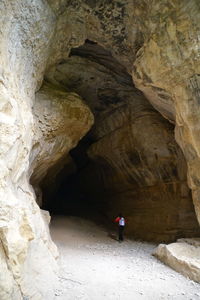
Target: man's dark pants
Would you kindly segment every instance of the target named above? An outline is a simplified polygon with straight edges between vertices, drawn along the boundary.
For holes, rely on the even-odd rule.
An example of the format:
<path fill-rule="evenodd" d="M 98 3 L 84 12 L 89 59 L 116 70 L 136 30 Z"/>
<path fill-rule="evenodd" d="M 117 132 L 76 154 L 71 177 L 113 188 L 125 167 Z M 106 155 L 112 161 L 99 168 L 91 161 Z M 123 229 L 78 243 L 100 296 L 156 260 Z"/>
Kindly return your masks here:
<path fill-rule="evenodd" d="M 119 230 L 118 228 L 119 232 L 118 230 L 119 237 L 119 241 L 123 241 L 124 237 L 123 239 L 124 226 L 119 225 Z"/>

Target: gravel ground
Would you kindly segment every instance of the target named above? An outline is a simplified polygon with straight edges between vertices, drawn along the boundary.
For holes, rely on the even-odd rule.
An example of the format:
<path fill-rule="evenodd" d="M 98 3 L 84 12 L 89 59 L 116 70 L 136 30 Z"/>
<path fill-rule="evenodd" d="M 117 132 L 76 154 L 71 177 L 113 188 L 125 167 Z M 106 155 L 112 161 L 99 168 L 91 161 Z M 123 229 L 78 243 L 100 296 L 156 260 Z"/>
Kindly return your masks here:
<path fill-rule="evenodd" d="M 56 291 L 54 300 L 74 300 L 78 299 L 85 300 L 99 300 L 103 299 L 110 300 L 135 300 L 139 299 L 148 300 L 168 299 L 173 300 L 193 300 L 200 299 L 200 285 L 184 277 L 163 264 L 151 255 L 156 246 L 145 242 L 126 240 L 122 243 L 117 242 L 113 233 L 108 233 L 102 228 L 87 220 L 76 217 L 57 217 L 52 220 L 51 227 L 51 234 L 54 241 L 57 245 L 60 253 L 59 262 L 60 268 L 59 281 L 59 285 Z"/>

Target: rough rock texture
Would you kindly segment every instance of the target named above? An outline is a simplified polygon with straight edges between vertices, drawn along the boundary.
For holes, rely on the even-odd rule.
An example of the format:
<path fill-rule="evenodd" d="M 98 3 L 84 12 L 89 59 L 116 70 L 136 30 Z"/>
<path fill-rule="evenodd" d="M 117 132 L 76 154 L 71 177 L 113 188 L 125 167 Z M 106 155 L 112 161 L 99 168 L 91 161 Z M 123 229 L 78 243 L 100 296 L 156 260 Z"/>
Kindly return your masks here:
<path fill-rule="evenodd" d="M 0 133 L 1 137 L 0 152 L 0 248 L 1 263 L 0 286 L 0 296 L 1 300 L 20 299 L 24 296 L 33 299 L 51 298 L 52 290 L 44 285 L 44 274 L 51 281 L 56 282 L 56 265 L 55 261 L 56 251 L 53 247 L 39 208 L 36 204 L 33 191 L 28 181 L 29 157 L 32 145 L 33 133 L 33 118 L 31 108 L 35 90 L 41 81 L 44 70 L 54 23 L 54 17 L 48 5 L 43 1 L 35 1 L 31 4 L 13 0 L 0 2 L 0 21 L 1 25 L 0 38 L 0 98 Z M 40 270 L 44 262 L 48 266 L 44 271 Z"/>
<path fill-rule="evenodd" d="M 0 299 L 52 299 L 52 284 L 55 280 L 56 265 L 55 260 L 56 252 L 49 238 L 48 231 L 39 208 L 35 201 L 35 195 L 28 181 L 35 165 L 31 151 L 46 144 L 46 135 L 42 136 L 41 129 L 36 133 L 36 126 L 33 111 L 35 93 L 40 89 L 45 72 L 48 80 L 53 80 L 57 64 L 65 62 L 72 48 L 83 45 L 87 39 L 107 48 L 129 73 L 133 72 L 133 79 L 138 88 L 142 90 L 154 106 L 165 117 L 176 124 L 176 138 L 184 153 L 188 166 L 188 174 L 189 184 L 192 189 L 194 205 L 199 219 L 200 210 L 199 179 L 199 73 L 199 0 L 166 0 L 162 1 L 154 0 L 117 1 L 41 0 L 28 1 L 12 0 L 0 2 L 0 20 L 1 24 L 0 39 L 0 133 L 1 137 L 0 152 L 0 251 L 1 264 L 0 293 Z M 131 174 L 125 175 L 139 185 L 142 181 L 146 184 L 154 182 L 163 182 L 167 188 L 165 174 L 173 179 L 174 184 L 170 184 L 172 192 L 167 189 L 167 195 L 178 195 L 177 200 L 184 209 L 189 208 L 191 218 L 192 209 L 190 201 L 181 199 L 189 199 L 188 190 L 185 184 L 185 173 L 179 174 L 179 167 L 184 165 L 178 161 L 182 154 L 172 140 L 173 152 L 166 142 L 171 141 L 172 131 L 167 125 L 161 132 L 160 126 L 155 126 L 151 118 L 149 131 L 156 127 L 160 134 L 166 133 L 163 144 L 156 139 L 161 149 L 158 154 L 153 148 L 150 161 L 145 161 L 147 169 L 143 169 L 144 160 L 137 153 L 145 153 L 145 147 L 137 150 L 142 141 L 134 140 L 134 155 L 131 166 Z M 100 98 L 106 100 L 106 105 L 110 103 L 110 89 L 100 94 Z M 129 129 L 124 127 L 124 134 L 135 137 L 135 127 L 131 125 Z M 152 166 L 156 153 L 161 159 L 161 163 L 157 164 L 157 172 Z M 128 113 L 121 113 L 126 116 L 119 123 L 123 125 L 132 106 L 127 106 Z M 38 160 L 42 166 L 42 153 L 38 153 Z M 80 135 L 71 145 L 75 145 L 83 133 L 82 129 Z M 90 156 L 95 155 L 99 150 L 92 149 Z M 115 60 L 111 64 L 116 74 Z M 62 143 L 57 148 L 65 152 Z M 184 214 L 180 213 L 179 219 L 188 217 Z M 40 135 L 38 146 L 35 133 Z M 138 165 L 140 172 L 136 172 L 134 164 Z M 43 166 L 38 170 L 44 175 Z M 113 172 L 112 168 L 108 169 L 106 164 L 106 171 Z M 100 135 L 97 128 L 96 138 Z M 124 162 L 131 162 L 129 157 Z M 104 132 L 101 125 L 99 131 Z M 173 173 L 174 166 L 177 172 Z M 54 97 L 49 97 L 54 102 Z M 103 124 L 100 117 L 99 122 Z M 124 151 L 123 146 L 120 151 Z"/>
<path fill-rule="evenodd" d="M 155 249 L 154 255 L 162 261 L 167 264 L 175 270 L 179 272 L 185 276 L 197 282 L 200 282 L 200 254 L 199 250 L 200 246 L 200 239 L 180 239 L 175 243 L 173 243 L 168 245 L 160 244 L 156 250 Z"/>
<path fill-rule="evenodd" d="M 188 168 L 188 181 L 193 193 L 193 199 L 198 218 L 200 218 L 199 189 L 199 96 L 199 77 L 200 67 L 199 52 L 200 44 L 198 35 L 200 23 L 200 10 L 199 1 L 194 0 L 189 2 L 176 0 L 178 1 L 164 1 L 161 6 L 159 1 L 154 1 L 155 5 L 151 6 L 148 12 L 145 16 L 146 21 L 143 28 L 142 21 L 140 25 L 141 30 L 145 30 L 146 34 L 143 47 L 138 51 L 136 59 L 134 63 L 133 76 L 136 86 L 144 92 L 146 96 L 156 108 L 166 117 L 176 122 L 176 139 L 181 147 L 187 160 Z M 141 17 L 144 13 L 140 9 L 139 13 Z M 148 30 L 146 25 L 148 23 Z"/>
<path fill-rule="evenodd" d="M 94 43 L 86 42 L 86 44 L 77 49 L 72 49 L 70 58 L 62 62 L 56 67 L 54 75 L 50 77 L 46 73 L 46 78 L 56 84 L 78 93 L 83 97 L 95 115 L 95 125 L 88 135 L 78 148 L 71 154 L 77 164 L 78 174 L 75 180 L 75 186 L 80 188 L 84 197 L 88 199 L 112 220 L 114 215 L 121 211 L 125 214 L 128 220 L 127 233 L 136 238 L 142 238 L 146 240 L 163 241 L 171 241 L 183 236 L 194 236 L 200 233 L 196 219 L 189 189 L 186 180 L 186 164 L 182 152 L 174 140 L 173 126 L 158 113 L 138 90 L 132 85 L 131 78 L 121 64 L 113 58 L 108 51 Z M 66 199 L 62 205 L 67 209 Z M 52 201 L 55 201 L 56 194 L 52 195 Z M 87 160 L 86 150 L 89 157 Z"/>
<path fill-rule="evenodd" d="M 31 299 L 52 299 L 52 288 L 56 283 L 56 274 L 57 266 L 55 260 L 58 252 L 49 237 L 48 228 L 45 224 L 39 208 L 36 204 L 33 190 L 29 183 L 31 152 L 35 139 L 34 135 L 37 125 L 34 125 L 34 120 L 32 112 L 35 91 L 41 84 L 45 67 L 49 52 L 50 42 L 54 32 L 55 17 L 47 3 L 39 0 L 31 3 L 23 3 L 19 1 L 1 1 L 1 30 L 0 55 L 1 68 L 0 72 L 1 118 L 1 126 L 0 131 L 1 137 L 0 154 L 1 152 L 0 162 L 1 166 L 0 177 L 0 255 L 1 259 L 0 294 L 0 299 L 21 299 L 25 297 Z M 75 137 L 71 135 L 72 143 L 75 143 Z"/>
<path fill-rule="evenodd" d="M 200 83 L 199 79 L 200 65 L 199 53 L 200 45 L 199 39 L 200 9 L 199 1 L 161 1 L 154 1 L 154 5 L 150 6 L 147 14 L 145 13 L 145 22 L 140 22 L 140 29 L 145 32 L 144 44 L 138 52 L 137 57 L 134 63 L 133 74 L 133 78 L 136 85 L 142 91 L 155 107 L 158 110 L 167 118 L 176 123 L 176 139 L 183 151 L 187 161 L 188 171 L 188 183 L 192 191 L 194 205 L 198 220 L 200 223 L 200 214 L 199 165 L 200 161 L 199 146 L 199 102 L 200 96 L 199 91 Z M 160 258 L 180 272 L 195 280 L 199 281 L 199 263 L 193 267 L 186 261 L 183 266 L 179 258 L 180 254 L 177 250 L 175 259 L 173 251 L 180 248 L 180 244 L 167 246 L 162 247 L 158 250 Z M 141 18 L 144 14 L 144 10 L 138 8 L 138 14 Z M 195 258 L 199 261 L 199 255 Z M 176 259 L 179 262 L 175 263 Z M 147 1 L 142 2 L 147 3 Z"/>
<path fill-rule="evenodd" d="M 56 63 L 61 62 L 67 58 L 71 48 L 83 44 L 86 39 L 97 42 L 111 52 L 132 75 L 134 81 L 138 88 L 142 90 L 154 106 L 165 117 L 176 124 L 176 138 L 184 153 L 187 160 L 189 184 L 192 189 L 195 208 L 198 216 L 199 207 L 198 184 L 199 147 L 198 142 L 198 100 L 199 48 L 199 41 L 198 37 L 200 9 L 198 0 L 188 2 L 179 0 L 174 1 L 166 0 L 161 2 L 157 0 L 127 1 L 78 1 L 52 1 L 48 1 L 57 17 L 57 29 L 56 41 L 51 50 L 51 58 L 48 62 L 48 76 L 54 72 Z M 62 35 L 62 30 L 66 31 L 66 36 Z"/>
<path fill-rule="evenodd" d="M 51 179 L 51 185 L 48 181 L 49 190 L 53 189 L 54 180 L 56 176 L 65 163 L 69 164 L 71 158 L 67 156 L 69 150 L 75 147 L 78 142 L 87 132 L 93 124 L 93 116 L 88 107 L 86 106 L 78 95 L 74 93 L 68 93 L 63 89 L 59 89 L 49 84 L 44 84 L 36 95 L 33 111 L 35 118 L 35 125 L 33 145 L 32 147 L 30 159 L 31 168 L 30 169 L 32 173 L 31 182 L 35 189 L 39 191 L 39 186 L 48 172 Z"/>
<path fill-rule="evenodd" d="M 86 39 L 97 42 L 113 53 L 114 57 L 117 57 L 127 68 L 130 72 L 132 69 L 132 65 L 136 52 L 139 48 L 142 40 L 142 36 L 139 32 L 135 22 L 134 7 L 137 1 L 118 0 L 114 1 L 107 0 L 103 1 L 79 0 L 48 0 L 49 3 L 57 18 L 56 31 L 54 42 L 51 49 L 51 55 L 48 62 L 48 69 L 55 66 L 59 62 L 67 58 L 71 48 L 83 45 Z"/>

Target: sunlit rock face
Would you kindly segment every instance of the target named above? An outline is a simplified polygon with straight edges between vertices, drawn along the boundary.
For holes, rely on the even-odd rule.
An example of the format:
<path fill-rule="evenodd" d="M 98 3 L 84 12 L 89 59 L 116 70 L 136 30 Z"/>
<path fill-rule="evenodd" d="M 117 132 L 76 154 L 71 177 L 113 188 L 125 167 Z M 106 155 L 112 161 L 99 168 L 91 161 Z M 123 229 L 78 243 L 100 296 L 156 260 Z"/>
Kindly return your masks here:
<path fill-rule="evenodd" d="M 158 241 L 171 241 L 180 236 L 192 236 L 200 233 L 195 215 L 190 192 L 186 180 L 186 164 L 181 150 L 174 140 L 174 127 L 158 113 L 139 91 L 132 84 L 131 78 L 121 64 L 110 55 L 105 49 L 90 41 L 86 41 L 85 45 L 72 50 L 70 58 L 61 63 L 56 67 L 55 72 L 49 79 L 59 86 L 75 91 L 83 97 L 95 115 L 95 125 L 85 139 L 85 143 L 89 144 L 85 150 L 83 141 L 76 151 L 75 160 L 80 161 L 83 151 L 87 150 L 88 160 L 84 167 L 82 162 L 78 163 L 78 176 L 77 184 L 86 198 L 96 205 L 111 219 L 121 210 L 128 218 L 127 234 L 137 238 Z"/>
<path fill-rule="evenodd" d="M 41 85 L 48 57 L 56 19 L 54 14 L 46 2 L 37 0 L 32 3 L 23 3 L 19 1 L 1 1 L 0 19 L 1 25 L 0 59 L 1 63 L 0 78 L 0 93 L 1 97 L 0 112 L 1 156 L 0 161 L 1 165 L 0 176 L 0 240 L 0 263 L 1 267 L 0 284 L 0 299 L 53 299 L 53 290 L 56 286 L 57 274 L 57 266 L 55 258 L 59 255 L 49 235 L 48 225 L 49 220 L 47 215 L 43 216 L 37 204 L 33 190 L 29 183 L 29 178 L 38 161 L 40 165 L 36 170 L 41 173 L 42 160 L 49 160 L 51 155 L 50 146 L 57 142 L 57 151 L 66 153 L 67 149 L 74 146 L 87 130 L 89 123 L 89 115 L 91 115 L 91 126 L 92 122 L 92 115 L 77 95 L 67 95 L 59 91 L 54 90 L 49 97 L 52 103 L 48 102 L 48 89 L 43 88 L 39 94 L 40 105 L 35 102 L 35 93 Z M 42 110 L 59 116 L 65 128 L 74 124 L 74 134 L 70 133 L 68 144 L 64 136 L 59 147 L 59 137 L 55 137 L 54 142 L 50 132 L 58 130 L 57 135 L 62 134 L 58 127 L 59 121 L 55 124 L 53 116 L 42 114 Z M 33 106 L 37 113 L 40 106 L 42 115 L 38 115 L 38 120 L 33 114 Z M 45 142 L 49 134 L 49 147 L 45 157 Z M 70 116 L 71 123 L 64 122 L 61 112 L 65 114 L 66 119 Z M 59 155 L 54 148 L 54 163 L 58 160 Z M 68 105 L 61 105 L 63 99 L 68 99 Z M 48 120 L 43 122 L 43 129 L 41 123 L 46 117 L 52 121 L 50 126 Z M 42 100 L 49 107 L 42 107 Z M 83 123 L 79 117 L 82 112 L 83 114 Z M 47 92 L 46 98 L 40 94 Z M 50 161 L 45 168 L 51 167 Z M 77 132 L 80 127 L 80 136 Z M 68 145 L 62 146 L 62 142 Z"/>
<path fill-rule="evenodd" d="M 0 21 L 1 25 L 0 38 L 0 119 L 0 133 L 1 137 L 0 150 L 0 247 L 0 299 L 4 300 L 28 298 L 35 299 L 51 298 L 53 290 L 44 285 L 44 278 L 46 273 L 49 282 L 56 283 L 56 266 L 55 259 L 57 252 L 48 234 L 48 226 L 46 226 L 39 208 L 36 204 L 33 190 L 29 183 L 28 173 L 29 165 L 29 157 L 32 146 L 34 122 L 33 123 L 32 107 L 35 91 L 42 81 L 55 21 L 54 15 L 47 4 L 43 1 L 35 1 L 31 4 L 26 1 L 0 1 Z"/>

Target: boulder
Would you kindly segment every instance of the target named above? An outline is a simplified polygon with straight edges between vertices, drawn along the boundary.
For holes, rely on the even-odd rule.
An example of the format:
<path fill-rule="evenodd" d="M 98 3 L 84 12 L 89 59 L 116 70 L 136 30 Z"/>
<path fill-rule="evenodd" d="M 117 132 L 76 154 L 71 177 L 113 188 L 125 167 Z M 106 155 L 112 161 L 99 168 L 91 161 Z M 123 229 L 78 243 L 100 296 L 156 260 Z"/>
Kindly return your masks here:
<path fill-rule="evenodd" d="M 176 243 L 168 244 L 170 245 L 161 244 L 158 246 L 153 255 L 154 255 L 160 260 L 178 272 L 191 279 L 195 281 L 200 283 L 200 250 L 199 252 L 200 246 L 200 238 L 197 238 L 193 239 L 179 239 Z"/>

